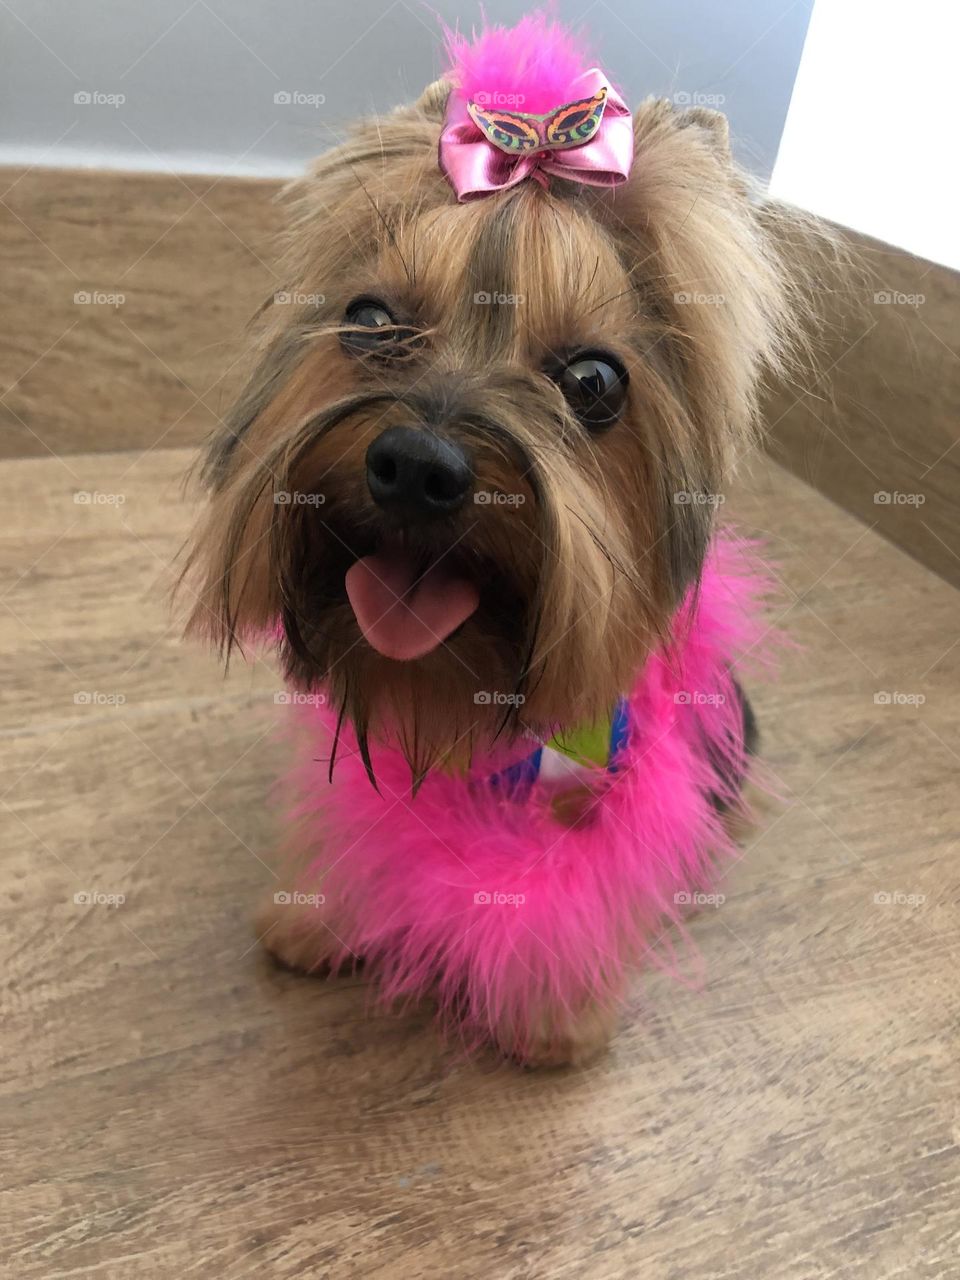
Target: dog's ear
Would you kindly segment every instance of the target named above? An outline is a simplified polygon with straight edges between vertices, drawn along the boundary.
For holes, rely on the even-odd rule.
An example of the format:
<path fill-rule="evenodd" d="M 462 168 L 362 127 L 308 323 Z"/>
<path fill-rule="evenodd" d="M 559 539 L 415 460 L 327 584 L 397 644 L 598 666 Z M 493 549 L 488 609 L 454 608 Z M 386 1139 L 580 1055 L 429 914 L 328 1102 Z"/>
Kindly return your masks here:
<path fill-rule="evenodd" d="M 634 114 L 634 131 L 636 151 L 641 155 L 644 147 L 660 139 L 665 135 L 685 131 L 690 140 L 702 146 L 716 159 L 727 166 L 733 167 L 728 118 L 721 112 L 701 106 L 678 108 L 671 100 L 650 98 L 640 104 Z"/>
<path fill-rule="evenodd" d="M 731 156 L 729 123 L 726 116 L 721 112 L 708 108 L 696 106 L 676 113 L 675 122 L 681 128 L 688 128 L 696 131 L 722 161 L 731 161 Z"/>
<path fill-rule="evenodd" d="M 699 499 L 721 492 L 730 468 L 753 441 L 758 428 L 758 390 L 763 374 L 784 367 L 796 327 L 791 279 L 731 152 L 727 121 L 721 113 L 698 106 L 684 107 L 663 99 L 647 99 L 634 112 L 635 163 L 630 181 L 616 196 L 614 232 L 624 241 L 624 256 L 650 317 L 663 326 L 655 349 L 684 414 L 663 436 L 672 451 L 664 460 L 662 504 L 670 530 L 664 541 L 670 579 L 681 589 L 697 576 L 715 517 L 715 503 Z"/>
<path fill-rule="evenodd" d="M 440 78 L 426 87 L 421 95 L 413 105 L 413 109 L 428 118 L 439 123 L 443 121 L 451 88 L 450 82 L 444 78 Z"/>

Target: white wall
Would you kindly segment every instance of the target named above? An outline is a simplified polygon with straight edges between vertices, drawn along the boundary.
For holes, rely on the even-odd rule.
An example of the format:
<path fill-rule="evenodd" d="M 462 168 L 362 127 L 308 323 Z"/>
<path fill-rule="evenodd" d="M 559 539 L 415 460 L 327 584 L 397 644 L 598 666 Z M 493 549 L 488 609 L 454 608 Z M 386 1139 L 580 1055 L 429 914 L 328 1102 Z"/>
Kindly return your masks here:
<path fill-rule="evenodd" d="M 877 0 L 817 0 L 770 189 L 778 197 L 947 266 L 960 270 L 960 221 L 957 210 L 960 187 L 956 110 L 957 59 L 960 54 L 960 6 L 956 0 L 911 0 L 910 5 L 877 4 Z"/>
<path fill-rule="evenodd" d="M 468 28 L 478 19 L 479 3 L 456 0 L 334 0 L 2 0 L 0 15 L 0 162 L 280 174 L 294 172 L 333 140 L 343 119 L 412 98 L 441 69 L 435 12 Z M 634 101 L 650 93 L 718 99 L 731 119 L 741 159 L 766 177 L 773 166 L 813 0 L 559 0 L 557 12 L 571 23 L 585 22 L 602 65 Z M 532 6 L 513 0 L 487 0 L 486 9 L 492 20 L 511 21 Z M 324 96 L 322 105 L 278 105 L 273 98 L 283 92 Z M 77 93 L 108 95 L 108 101 L 75 103 Z"/>

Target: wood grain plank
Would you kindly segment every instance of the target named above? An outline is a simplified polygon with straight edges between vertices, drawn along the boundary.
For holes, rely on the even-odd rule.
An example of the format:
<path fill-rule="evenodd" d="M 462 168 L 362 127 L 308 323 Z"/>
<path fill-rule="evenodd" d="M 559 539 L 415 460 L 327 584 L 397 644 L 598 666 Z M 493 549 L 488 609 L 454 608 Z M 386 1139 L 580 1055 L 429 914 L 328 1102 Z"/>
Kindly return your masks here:
<path fill-rule="evenodd" d="M 837 229 L 848 246 L 852 268 L 849 276 L 821 275 L 815 301 L 822 315 L 819 373 L 797 385 L 772 387 L 766 407 L 769 452 L 779 462 L 956 585 L 960 585 L 960 279 L 960 274 L 852 231 Z M 802 241 L 790 251 L 804 255 Z"/>
<path fill-rule="evenodd" d="M 279 224 L 276 181 L 158 174 L 4 169 L 0 171 L 0 242 L 5 264 L 2 289 L 4 318 L 0 335 L 0 456 L 38 456 L 130 447 L 170 447 L 203 439 L 215 426 L 245 373 L 235 362 L 245 349 L 248 321 L 262 302 L 281 286 L 275 275 L 272 244 Z"/>

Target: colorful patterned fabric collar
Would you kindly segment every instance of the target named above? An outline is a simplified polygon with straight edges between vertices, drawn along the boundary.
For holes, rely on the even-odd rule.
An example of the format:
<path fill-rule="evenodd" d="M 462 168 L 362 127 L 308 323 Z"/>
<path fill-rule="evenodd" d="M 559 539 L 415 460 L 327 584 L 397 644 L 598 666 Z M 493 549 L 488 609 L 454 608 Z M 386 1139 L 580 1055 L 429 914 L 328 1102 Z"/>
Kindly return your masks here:
<path fill-rule="evenodd" d="M 584 768 L 600 768 L 615 773 L 618 767 L 617 760 L 626 745 L 629 732 L 629 714 L 626 699 L 620 697 L 609 715 L 595 724 L 583 726 L 556 736 L 522 760 L 488 777 L 488 785 L 509 799 L 518 802 L 525 800 L 540 777 L 545 761 L 545 753 L 552 752 Z"/>

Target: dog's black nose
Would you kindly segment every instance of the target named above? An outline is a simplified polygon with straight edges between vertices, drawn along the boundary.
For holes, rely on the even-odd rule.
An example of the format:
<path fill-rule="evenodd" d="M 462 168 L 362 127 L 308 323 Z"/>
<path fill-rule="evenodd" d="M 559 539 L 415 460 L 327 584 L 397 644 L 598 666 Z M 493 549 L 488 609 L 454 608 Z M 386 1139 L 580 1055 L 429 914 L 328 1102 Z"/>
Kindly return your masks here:
<path fill-rule="evenodd" d="M 410 516 L 423 518 L 450 514 L 462 505 L 474 479 L 468 455 L 457 445 L 427 430 L 396 425 L 384 431 L 369 447 L 366 454 L 366 472 L 368 488 L 375 502 L 382 507 L 391 508 Z"/>

